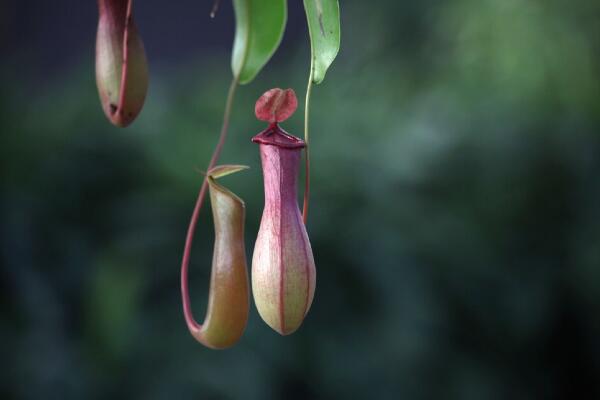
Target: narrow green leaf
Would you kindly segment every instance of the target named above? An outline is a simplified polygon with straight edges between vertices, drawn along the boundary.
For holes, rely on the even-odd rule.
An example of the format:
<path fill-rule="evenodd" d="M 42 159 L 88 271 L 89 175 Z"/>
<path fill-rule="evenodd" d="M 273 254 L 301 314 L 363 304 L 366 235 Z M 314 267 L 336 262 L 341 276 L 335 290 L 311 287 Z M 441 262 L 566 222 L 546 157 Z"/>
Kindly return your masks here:
<path fill-rule="evenodd" d="M 339 7 L 338 0 L 304 0 L 304 6 L 307 18 L 311 43 L 311 59 L 313 82 L 317 84 L 323 81 L 327 70 L 335 59 L 340 47 L 340 26 Z"/>
<path fill-rule="evenodd" d="M 287 18 L 287 5 L 286 0 L 233 0 L 236 22 L 236 29 L 232 57 L 232 66 L 233 74 L 242 85 L 253 80 L 275 52 L 282 38 Z"/>

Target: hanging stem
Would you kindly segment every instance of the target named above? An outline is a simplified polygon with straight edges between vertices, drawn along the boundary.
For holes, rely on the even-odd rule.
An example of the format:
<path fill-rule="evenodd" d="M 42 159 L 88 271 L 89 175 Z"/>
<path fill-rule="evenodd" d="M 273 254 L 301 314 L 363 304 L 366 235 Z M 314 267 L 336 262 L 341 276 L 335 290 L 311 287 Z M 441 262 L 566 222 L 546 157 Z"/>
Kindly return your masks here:
<path fill-rule="evenodd" d="M 184 317 L 189 330 L 193 333 L 201 330 L 201 325 L 194 319 L 191 306 L 188 287 L 188 270 L 192 244 L 197 221 L 201 210 L 208 185 L 207 176 L 205 176 L 191 217 L 186 238 L 181 267 L 181 289 Z M 227 97 L 221 130 L 218 142 L 213 153 L 208 166 L 207 171 L 213 168 L 217 162 L 226 139 L 234 97 L 238 82 L 237 77 L 234 77 L 230 85 Z"/>
<path fill-rule="evenodd" d="M 129 36 L 129 32 L 132 20 L 132 0 L 129 0 L 127 4 L 125 25 L 123 37 L 122 50 L 122 61 L 121 76 L 120 89 L 118 103 L 117 113 L 123 112 L 122 109 L 125 100 L 125 96 L 127 80 L 127 75 L 129 52 L 128 48 Z"/>
<path fill-rule="evenodd" d="M 304 140 L 306 145 L 305 150 L 305 185 L 303 207 L 303 219 L 305 226 L 307 223 L 309 202 L 310 190 L 310 168 L 309 123 L 309 117 L 310 101 L 313 77 L 314 63 L 312 56 L 311 59 L 311 64 L 305 99 L 304 128 Z"/>
<path fill-rule="evenodd" d="M 210 16 L 211 18 L 215 18 L 217 12 L 219 8 L 220 2 L 220 0 L 214 0 L 214 2 L 212 8 L 210 12 Z"/>

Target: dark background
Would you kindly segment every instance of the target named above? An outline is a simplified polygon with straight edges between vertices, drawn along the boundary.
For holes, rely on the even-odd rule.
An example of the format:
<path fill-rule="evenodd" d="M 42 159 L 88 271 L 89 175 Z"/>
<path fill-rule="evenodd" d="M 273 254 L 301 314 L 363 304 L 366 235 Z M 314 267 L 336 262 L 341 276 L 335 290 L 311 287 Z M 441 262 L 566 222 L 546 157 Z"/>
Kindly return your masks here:
<path fill-rule="evenodd" d="M 216 20 L 209 19 L 211 1 L 136 1 L 135 16 L 147 49 L 151 74 L 149 94 L 141 115 L 128 130 L 113 128 L 102 114 L 95 86 L 93 61 L 97 13 L 95 1 L 4 1 L 0 6 L 0 277 L 1 399 L 320 399 L 343 398 L 398 399 L 600 399 L 600 2 L 593 0 L 510 0 L 342 1 L 342 48 L 324 83 L 314 88 L 312 120 L 313 194 L 308 228 L 318 269 L 316 298 L 303 326 L 291 336 L 281 337 L 263 323 L 253 306 L 246 334 L 235 348 L 223 351 L 207 350 L 190 337 L 182 317 L 179 287 L 179 265 L 187 225 L 206 164 L 215 145 L 230 76 L 230 51 L 234 26 L 230 2 L 224 0 Z M 255 81 L 237 92 L 229 139 L 220 162 L 248 164 L 252 169 L 221 181 L 247 201 L 246 240 L 250 257 L 262 209 L 262 180 L 257 147 L 248 140 L 264 126 L 253 117 L 254 100 L 269 87 L 293 87 L 302 98 L 310 60 L 302 3 L 290 0 L 288 26 L 280 50 Z M 206 303 L 212 243 L 212 225 L 208 207 L 203 211 L 193 254 L 190 285 L 196 318 L 202 319 Z M 283 126 L 301 137 L 302 111 Z"/>

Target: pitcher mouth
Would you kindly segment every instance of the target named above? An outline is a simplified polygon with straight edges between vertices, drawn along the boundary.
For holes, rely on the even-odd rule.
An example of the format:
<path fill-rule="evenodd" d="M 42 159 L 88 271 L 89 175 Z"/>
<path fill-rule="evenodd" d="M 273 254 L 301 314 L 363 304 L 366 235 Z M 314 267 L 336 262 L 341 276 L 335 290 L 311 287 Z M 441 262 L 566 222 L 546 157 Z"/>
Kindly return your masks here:
<path fill-rule="evenodd" d="M 272 122 L 269 127 L 252 138 L 252 142 L 260 144 L 271 145 L 283 148 L 294 149 L 301 149 L 307 146 L 305 142 L 301 139 L 288 133 L 280 127 L 277 122 Z"/>

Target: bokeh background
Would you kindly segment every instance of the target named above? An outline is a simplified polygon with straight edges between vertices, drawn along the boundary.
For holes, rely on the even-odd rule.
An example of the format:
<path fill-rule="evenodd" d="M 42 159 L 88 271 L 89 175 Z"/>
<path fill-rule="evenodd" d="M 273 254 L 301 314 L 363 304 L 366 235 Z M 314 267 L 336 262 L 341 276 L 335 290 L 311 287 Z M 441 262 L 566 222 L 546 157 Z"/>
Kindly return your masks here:
<path fill-rule="evenodd" d="M 181 317 L 179 266 L 187 226 L 205 166 L 215 145 L 230 77 L 229 57 L 234 27 L 230 1 L 223 1 L 216 20 L 209 19 L 211 1 L 137 1 L 134 13 L 150 58 L 151 82 L 145 109 L 129 129 L 117 129 L 106 122 L 95 89 L 93 60 L 97 13 L 95 1 L 4 1 L 0 6 L 0 252 L 0 337 L 2 360 L 0 397 L 6 399 L 548 399 L 600 398 L 600 7 L 597 0 L 506 0 L 342 1 L 342 49 L 323 84 L 314 88 L 312 129 L 313 181 L 309 229 L 319 278 L 314 304 L 299 332 L 282 338 L 264 324 L 253 307 L 245 336 L 233 350 L 211 351 L 192 340 Z M 253 115 L 254 100 L 269 87 L 294 87 L 302 97 L 308 72 L 309 48 L 301 1 L 289 1 L 289 24 L 280 50 L 254 82 L 238 90 L 229 138 L 220 162 L 248 164 L 252 169 L 222 181 L 247 203 L 246 249 L 250 257 L 262 209 L 262 180 L 257 147 L 249 139 L 264 127 Z M 212 243 L 212 224 L 208 207 L 204 210 L 194 246 L 190 285 L 196 318 L 202 320 L 206 303 Z M 302 136 L 301 111 L 284 125 L 287 130 Z"/>

